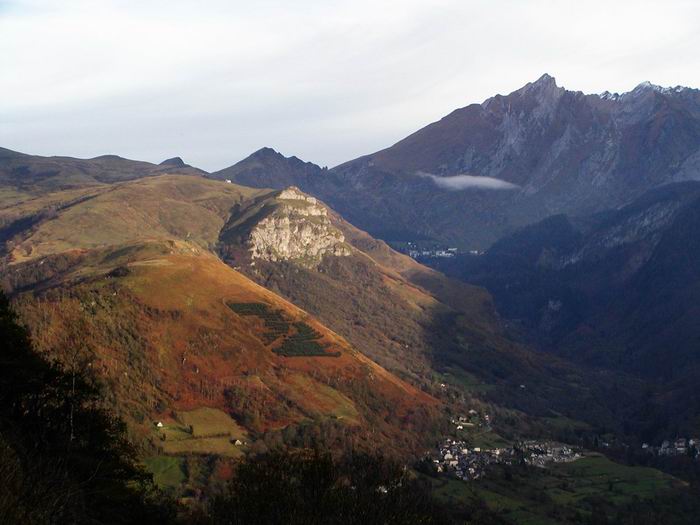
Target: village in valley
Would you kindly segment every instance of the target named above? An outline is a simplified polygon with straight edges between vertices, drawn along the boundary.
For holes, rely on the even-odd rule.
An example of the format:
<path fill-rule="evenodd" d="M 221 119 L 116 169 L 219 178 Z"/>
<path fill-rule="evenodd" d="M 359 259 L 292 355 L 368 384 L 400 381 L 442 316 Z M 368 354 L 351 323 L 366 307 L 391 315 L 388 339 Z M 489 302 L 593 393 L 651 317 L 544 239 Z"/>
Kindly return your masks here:
<path fill-rule="evenodd" d="M 433 258 L 450 258 L 454 257 L 460 253 L 456 247 L 450 247 L 432 242 L 414 241 L 408 241 L 398 242 L 390 242 L 391 247 L 396 250 L 409 256 L 414 259 L 419 260 Z M 474 254 L 478 253 L 476 250 Z"/>
<path fill-rule="evenodd" d="M 415 247 L 409 249 L 407 252 L 409 256 L 415 259 L 428 258 L 444 258 L 455 257 L 458 249 L 454 248 L 419 249 Z"/>
<path fill-rule="evenodd" d="M 700 460 L 700 455 L 699 451 L 700 445 L 700 438 L 686 438 L 682 437 L 674 440 L 665 440 L 658 446 L 654 446 L 644 442 L 641 447 L 643 451 L 649 454 L 657 456 L 688 456 L 694 459 Z"/>
<path fill-rule="evenodd" d="M 464 481 L 475 480 L 483 477 L 490 465 L 503 464 L 509 465 L 520 464 L 525 464 L 538 467 L 543 467 L 551 463 L 561 463 L 574 461 L 582 457 L 582 452 L 568 445 L 552 441 L 542 440 L 524 440 L 509 446 L 487 448 L 470 445 L 465 439 L 446 437 L 432 456 L 432 462 L 437 472 L 452 475 Z M 486 430 L 491 430 L 491 417 L 487 414 L 481 416 L 474 410 L 470 410 L 468 416 L 461 416 L 451 421 L 457 431 L 463 431 L 468 428 L 480 427 Z"/>

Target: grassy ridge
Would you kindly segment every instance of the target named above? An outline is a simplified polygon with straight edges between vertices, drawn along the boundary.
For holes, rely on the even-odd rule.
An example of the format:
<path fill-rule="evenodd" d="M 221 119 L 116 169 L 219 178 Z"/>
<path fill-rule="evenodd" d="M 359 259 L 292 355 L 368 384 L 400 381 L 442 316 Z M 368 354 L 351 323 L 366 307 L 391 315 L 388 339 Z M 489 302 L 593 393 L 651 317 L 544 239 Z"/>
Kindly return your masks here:
<path fill-rule="evenodd" d="M 93 249 L 147 239 L 171 240 L 176 239 L 186 240 L 205 250 L 214 246 L 231 208 L 237 203 L 254 196 L 261 191 L 187 176 L 160 176 L 115 185 L 53 193 L 40 196 L 28 202 L 15 203 L 0 210 L 0 222 L 36 214 L 42 210 L 53 210 L 38 224 L 21 234 L 11 248 L 11 259 L 16 262 L 27 260 L 72 249 Z M 90 199 L 80 199 L 87 195 Z"/>

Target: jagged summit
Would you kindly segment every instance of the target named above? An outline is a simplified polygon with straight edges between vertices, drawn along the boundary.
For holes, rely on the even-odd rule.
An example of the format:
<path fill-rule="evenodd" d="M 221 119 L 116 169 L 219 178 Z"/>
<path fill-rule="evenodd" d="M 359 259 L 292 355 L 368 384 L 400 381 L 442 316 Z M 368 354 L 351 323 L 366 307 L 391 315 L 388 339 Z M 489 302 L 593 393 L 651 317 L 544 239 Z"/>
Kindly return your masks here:
<path fill-rule="evenodd" d="M 315 165 L 312 163 L 304 161 L 296 156 L 286 156 L 273 148 L 269 147 L 262 147 L 254 152 L 241 162 L 243 162 L 248 159 L 255 159 L 260 161 L 287 162 L 300 165 L 306 165 L 304 164 Z"/>
<path fill-rule="evenodd" d="M 545 73 L 536 80 L 528 83 L 506 95 L 496 95 L 485 100 L 479 106 L 487 111 L 492 110 L 501 111 L 497 108 L 512 108 L 512 103 L 517 99 L 523 101 L 535 101 L 537 105 L 542 105 L 550 109 L 567 90 L 563 87 L 558 86 L 555 78 L 547 73 Z"/>
<path fill-rule="evenodd" d="M 267 157 L 271 156 L 278 157 L 283 157 L 285 156 L 273 148 L 265 146 L 257 150 L 250 155 L 250 157 Z"/>
<path fill-rule="evenodd" d="M 632 96 L 640 95 L 647 93 L 653 92 L 666 95 L 680 93 L 691 90 L 692 88 L 680 85 L 672 86 L 662 86 L 648 81 L 644 81 L 635 86 L 632 90 L 622 93 L 606 91 L 598 94 L 601 99 L 617 101 Z"/>
<path fill-rule="evenodd" d="M 233 165 L 210 175 L 213 179 L 228 180 L 251 187 L 262 188 L 283 189 L 293 185 L 304 188 L 307 182 L 311 179 L 317 178 L 324 170 L 318 165 L 304 161 L 295 156 L 287 157 L 270 147 L 262 147 L 244 159 Z"/>
<path fill-rule="evenodd" d="M 533 93 L 565 91 L 565 88 L 558 86 L 554 77 L 546 73 L 533 82 L 530 82 L 521 88 L 515 91 L 513 94 L 520 94 L 524 95 Z"/>
<path fill-rule="evenodd" d="M 531 83 L 532 85 L 539 86 L 552 86 L 557 87 L 556 81 L 555 77 L 552 76 L 547 73 L 542 74 L 536 81 Z"/>
<path fill-rule="evenodd" d="M 688 88 L 678 85 L 674 87 L 665 87 L 660 85 L 654 84 L 649 81 L 644 81 L 637 85 L 631 92 L 647 91 L 651 90 L 664 94 L 682 91 Z"/>
<path fill-rule="evenodd" d="M 607 90 L 597 94 L 598 97 L 605 100 L 619 100 L 623 97 L 633 94 L 642 94 L 648 92 L 654 92 L 664 94 L 680 93 L 692 89 L 682 85 L 670 86 L 662 86 L 651 82 L 647 80 L 639 83 L 631 90 L 623 93 L 613 92 Z M 562 86 L 558 86 L 555 77 L 545 73 L 535 81 L 527 83 L 522 87 L 512 93 L 524 94 L 547 90 L 553 91 L 556 90 L 563 92 L 568 90 Z"/>

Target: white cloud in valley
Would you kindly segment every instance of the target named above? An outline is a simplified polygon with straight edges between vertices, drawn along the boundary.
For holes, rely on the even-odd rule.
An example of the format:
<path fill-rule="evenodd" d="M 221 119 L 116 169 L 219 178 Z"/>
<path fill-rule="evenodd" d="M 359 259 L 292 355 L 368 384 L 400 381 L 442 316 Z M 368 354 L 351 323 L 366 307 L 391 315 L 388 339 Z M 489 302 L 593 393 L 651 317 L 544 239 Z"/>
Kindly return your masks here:
<path fill-rule="evenodd" d="M 418 172 L 417 175 L 423 177 L 430 178 L 437 187 L 451 191 L 458 191 L 470 189 L 505 190 L 514 190 L 521 187 L 501 179 L 485 176 L 478 176 L 463 174 L 448 176 L 438 176 L 423 172 Z"/>
<path fill-rule="evenodd" d="M 626 91 L 645 79 L 658 84 L 700 86 L 700 31 L 700 2 L 683 0 L 651 1 L 457 0 L 371 0 L 229 1 L 149 0 L 0 0 L 0 146 L 36 154 L 59 154 L 87 157 L 108 153 L 154 161 L 177 155 L 207 170 L 222 169 L 264 145 L 327 166 L 384 148 L 450 111 L 498 93 L 507 93 L 548 72 L 563 86 L 585 92 Z"/>

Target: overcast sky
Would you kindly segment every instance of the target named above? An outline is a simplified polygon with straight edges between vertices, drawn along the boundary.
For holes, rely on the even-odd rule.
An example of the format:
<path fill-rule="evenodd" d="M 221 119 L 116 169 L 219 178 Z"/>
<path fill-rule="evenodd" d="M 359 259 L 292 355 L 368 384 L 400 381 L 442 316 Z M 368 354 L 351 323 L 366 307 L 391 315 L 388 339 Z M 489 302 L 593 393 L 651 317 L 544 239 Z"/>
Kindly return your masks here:
<path fill-rule="evenodd" d="M 206 170 L 222 169 L 264 145 L 328 167 L 387 146 L 454 109 L 515 89 L 547 72 L 566 88 L 588 92 L 627 91 L 645 79 L 661 85 L 700 85 L 700 2 L 693 0 L 635 1 L 499 0 L 337 0 L 254 1 L 210 0 L 0 0 L 0 146 L 34 154 L 88 157 L 108 153 L 157 162 L 176 155 Z"/>

